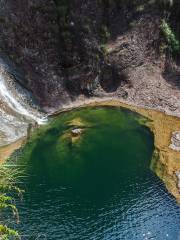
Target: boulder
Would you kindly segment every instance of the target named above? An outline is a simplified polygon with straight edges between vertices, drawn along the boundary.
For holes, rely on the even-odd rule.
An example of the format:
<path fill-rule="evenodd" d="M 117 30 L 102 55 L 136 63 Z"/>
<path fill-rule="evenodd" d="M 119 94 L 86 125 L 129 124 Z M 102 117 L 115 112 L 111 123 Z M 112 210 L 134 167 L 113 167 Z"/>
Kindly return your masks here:
<path fill-rule="evenodd" d="M 74 129 L 72 129 L 71 132 L 72 136 L 78 136 L 82 134 L 82 129 L 78 128 Z"/>
<path fill-rule="evenodd" d="M 177 131 L 172 134 L 171 143 L 169 147 L 174 150 L 176 151 L 180 151 L 180 131 Z"/>

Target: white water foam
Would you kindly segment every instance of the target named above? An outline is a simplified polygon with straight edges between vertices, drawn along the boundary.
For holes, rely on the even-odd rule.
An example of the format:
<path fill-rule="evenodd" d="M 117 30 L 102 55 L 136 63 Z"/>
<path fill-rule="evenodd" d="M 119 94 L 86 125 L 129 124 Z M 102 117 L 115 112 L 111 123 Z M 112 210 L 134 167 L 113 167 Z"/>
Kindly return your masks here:
<path fill-rule="evenodd" d="M 47 121 L 47 117 L 39 117 L 35 115 L 34 114 L 34 113 L 29 110 L 26 109 L 11 93 L 7 86 L 6 86 L 4 78 L 2 74 L 0 76 L 0 95 L 2 98 L 3 102 L 4 102 L 12 109 L 16 112 L 20 114 L 21 115 L 26 116 L 26 117 L 35 121 L 40 125 L 45 124 Z"/>

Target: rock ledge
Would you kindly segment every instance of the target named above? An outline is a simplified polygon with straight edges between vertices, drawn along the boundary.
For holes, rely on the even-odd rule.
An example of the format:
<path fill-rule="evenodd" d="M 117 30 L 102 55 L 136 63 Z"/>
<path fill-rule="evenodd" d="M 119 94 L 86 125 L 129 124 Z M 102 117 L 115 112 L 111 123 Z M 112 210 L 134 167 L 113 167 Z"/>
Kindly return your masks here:
<path fill-rule="evenodd" d="M 172 134 L 171 143 L 169 147 L 174 150 L 176 151 L 180 151 L 180 131 L 177 131 Z"/>

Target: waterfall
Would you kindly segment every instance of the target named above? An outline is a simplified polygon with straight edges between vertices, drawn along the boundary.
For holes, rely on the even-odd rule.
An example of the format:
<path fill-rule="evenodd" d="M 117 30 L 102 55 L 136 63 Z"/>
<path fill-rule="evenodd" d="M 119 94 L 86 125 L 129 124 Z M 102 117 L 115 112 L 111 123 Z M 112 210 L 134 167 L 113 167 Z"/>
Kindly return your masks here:
<path fill-rule="evenodd" d="M 35 114 L 35 110 L 33 109 L 29 106 L 23 105 L 20 101 L 20 99 L 15 98 L 13 94 L 6 84 L 6 82 L 1 72 L 0 77 L 0 97 L 1 101 L 11 108 L 13 111 L 21 115 L 26 117 L 27 119 L 31 119 L 35 121 L 39 124 L 43 124 L 47 122 L 47 118 L 44 116 L 37 116 L 40 114 L 36 113 Z M 17 98 L 20 94 L 21 93 L 17 93 Z M 37 109 L 36 111 L 37 112 Z"/>
<path fill-rule="evenodd" d="M 16 141 L 21 138 L 26 136 L 28 127 L 30 123 L 36 122 L 40 125 L 45 124 L 48 120 L 44 113 L 38 110 L 38 106 L 31 93 L 20 85 L 19 82 L 23 81 L 23 75 L 17 70 L 15 65 L 5 56 L 1 52 L 0 61 L 0 147 L 1 147 Z"/>

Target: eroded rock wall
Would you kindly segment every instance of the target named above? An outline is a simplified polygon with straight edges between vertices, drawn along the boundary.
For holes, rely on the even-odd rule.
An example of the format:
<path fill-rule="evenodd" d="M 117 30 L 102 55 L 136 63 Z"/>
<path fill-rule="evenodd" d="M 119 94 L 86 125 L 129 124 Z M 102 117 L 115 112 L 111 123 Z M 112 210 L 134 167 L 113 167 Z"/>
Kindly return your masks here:
<path fill-rule="evenodd" d="M 0 50 L 14 61 L 24 77 L 17 80 L 26 88 L 32 91 L 41 106 L 47 111 L 58 109 L 72 101 L 76 100 L 80 97 L 118 97 L 136 104 L 168 111 L 177 115 L 180 109 L 178 100 L 179 96 L 179 56 L 173 58 L 167 48 L 167 44 L 161 30 L 162 19 L 168 19 L 177 35 L 179 35 L 179 3 L 175 0 L 173 6 L 167 1 L 158 1 L 138 0 L 134 1 L 100 0 L 26 0 L 22 1 L 2 0 L 0 4 Z"/>

